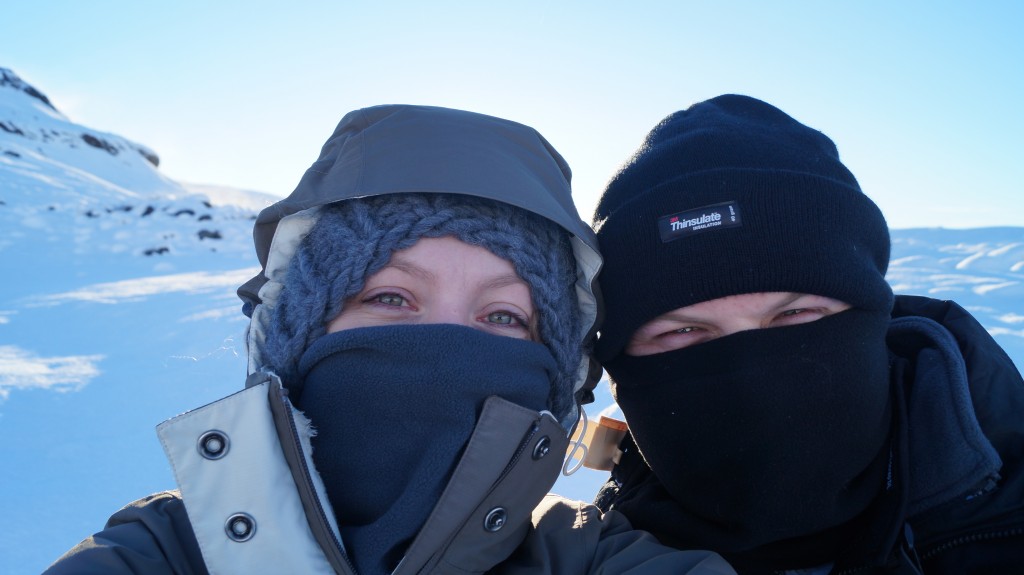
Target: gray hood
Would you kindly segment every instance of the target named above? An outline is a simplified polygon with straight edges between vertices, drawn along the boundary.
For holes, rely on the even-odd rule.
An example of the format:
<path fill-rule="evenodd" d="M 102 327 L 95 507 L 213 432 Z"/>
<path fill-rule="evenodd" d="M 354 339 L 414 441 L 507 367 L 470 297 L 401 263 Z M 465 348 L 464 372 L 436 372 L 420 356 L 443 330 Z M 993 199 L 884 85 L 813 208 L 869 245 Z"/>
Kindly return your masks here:
<path fill-rule="evenodd" d="M 237 289 L 245 312 L 251 319 L 248 337 L 250 375 L 263 367 L 262 348 L 266 323 L 297 245 L 315 224 L 319 206 L 348 199 L 396 193 L 452 193 L 482 197 L 513 205 L 545 217 L 569 232 L 578 270 L 577 293 L 586 345 L 589 349 L 602 310 L 595 279 L 601 265 L 596 238 L 590 227 L 580 218 L 570 195 L 571 172 L 565 160 L 538 132 L 522 124 L 490 116 L 439 107 L 388 105 L 357 110 L 346 114 L 324 146 L 318 159 L 305 173 L 294 191 L 286 198 L 261 211 L 254 226 L 255 248 L 262 268 L 260 273 Z M 575 389 L 584 404 L 592 399 L 591 391 L 600 376 L 600 368 L 589 356 L 583 355 Z"/>

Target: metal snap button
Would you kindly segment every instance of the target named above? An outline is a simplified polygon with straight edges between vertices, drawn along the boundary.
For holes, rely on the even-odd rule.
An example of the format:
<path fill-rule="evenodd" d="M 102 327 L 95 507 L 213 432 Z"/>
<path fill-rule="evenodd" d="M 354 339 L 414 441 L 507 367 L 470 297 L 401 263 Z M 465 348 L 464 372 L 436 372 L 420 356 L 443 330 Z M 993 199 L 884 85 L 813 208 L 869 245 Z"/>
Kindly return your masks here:
<path fill-rule="evenodd" d="M 211 430 L 202 434 L 197 441 L 197 448 L 200 454 L 205 458 L 209 460 L 216 460 L 225 456 L 229 450 L 230 444 L 229 438 L 225 433 L 218 430 Z"/>
<path fill-rule="evenodd" d="M 546 456 L 550 451 L 551 442 L 548 436 L 544 436 L 538 440 L 533 450 L 532 457 L 535 460 L 539 460 Z"/>
<path fill-rule="evenodd" d="M 256 523 L 253 517 L 246 513 L 235 513 L 228 518 L 225 524 L 225 530 L 228 537 L 234 541 L 239 542 L 246 542 L 254 536 L 256 529 Z"/>
<path fill-rule="evenodd" d="M 507 511 L 502 507 L 496 507 L 487 514 L 484 520 L 484 527 L 487 532 L 497 532 L 504 526 L 507 520 Z"/>

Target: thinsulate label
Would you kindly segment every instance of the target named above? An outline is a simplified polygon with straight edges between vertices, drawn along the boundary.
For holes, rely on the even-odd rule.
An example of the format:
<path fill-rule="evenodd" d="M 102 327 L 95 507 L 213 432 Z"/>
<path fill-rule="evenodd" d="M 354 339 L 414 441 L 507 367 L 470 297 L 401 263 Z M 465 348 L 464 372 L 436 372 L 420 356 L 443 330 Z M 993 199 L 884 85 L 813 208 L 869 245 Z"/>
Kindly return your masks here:
<path fill-rule="evenodd" d="M 658 226 L 661 239 L 665 243 L 711 230 L 742 226 L 737 202 L 730 201 L 664 216 L 658 219 Z"/>

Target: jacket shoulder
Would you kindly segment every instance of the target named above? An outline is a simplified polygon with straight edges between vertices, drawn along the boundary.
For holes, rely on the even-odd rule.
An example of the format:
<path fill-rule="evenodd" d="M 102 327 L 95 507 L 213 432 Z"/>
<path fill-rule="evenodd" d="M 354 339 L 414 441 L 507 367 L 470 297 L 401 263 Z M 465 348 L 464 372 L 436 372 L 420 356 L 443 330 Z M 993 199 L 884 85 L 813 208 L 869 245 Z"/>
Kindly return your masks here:
<path fill-rule="evenodd" d="M 110 517 L 103 530 L 85 539 L 60 558 L 43 573 L 47 575 L 78 574 L 106 574 L 205 575 L 207 571 L 178 491 L 165 491 L 148 496 L 128 504 Z"/>
<path fill-rule="evenodd" d="M 897 296 L 892 317 L 925 317 L 938 323 L 953 336 L 964 364 L 973 408 L 981 429 L 995 448 L 1003 462 L 996 489 L 929 512 L 915 521 L 915 534 L 925 571 L 929 573 L 1005 572 L 1024 564 L 1024 453 L 1024 423 L 1018 415 L 1024 411 L 1024 381 L 1012 360 L 987 331 L 967 310 L 952 301 L 916 296 Z"/>
<path fill-rule="evenodd" d="M 991 367 L 1005 373 L 1000 374 L 1021 383 L 1022 379 L 1012 360 L 981 323 L 963 307 L 951 300 L 940 300 L 921 296 L 897 295 L 892 313 L 893 318 L 916 316 L 930 319 L 938 323 L 952 334 L 956 341 L 961 353 L 969 367 Z"/>
<path fill-rule="evenodd" d="M 1004 460 L 1003 478 L 1024 482 L 1024 453 L 1020 452 L 1021 441 L 1024 441 L 1024 423 L 1018 415 L 1024 411 L 1024 380 L 1014 362 L 985 329 L 969 312 L 955 302 L 916 296 L 897 296 L 892 317 L 923 317 L 934 321 L 953 336 L 964 366 L 975 414 L 982 429 Z M 904 342 L 890 342 L 890 347 Z"/>

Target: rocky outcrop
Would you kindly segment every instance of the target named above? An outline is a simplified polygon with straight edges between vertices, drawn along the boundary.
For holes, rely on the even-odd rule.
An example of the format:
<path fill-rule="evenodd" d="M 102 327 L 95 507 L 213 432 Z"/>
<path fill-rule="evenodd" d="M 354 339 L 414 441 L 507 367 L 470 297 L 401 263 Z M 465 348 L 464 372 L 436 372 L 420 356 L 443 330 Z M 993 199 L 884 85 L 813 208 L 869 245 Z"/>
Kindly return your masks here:
<path fill-rule="evenodd" d="M 82 126 L 67 122 L 45 94 L 23 80 L 10 69 L 0 67 L 0 89 L 11 89 L 22 93 L 40 103 L 57 114 L 62 119 L 56 122 L 52 121 L 47 127 L 26 125 L 31 120 L 23 118 L 0 117 L 0 131 L 5 133 L 43 142 L 61 142 L 71 147 L 76 147 L 83 142 L 89 146 L 106 152 L 115 156 L 126 150 L 137 152 L 154 167 L 158 167 L 160 162 L 158 155 L 149 148 L 120 137 L 110 134 L 101 135 L 90 131 L 84 130 Z"/>
<path fill-rule="evenodd" d="M 56 109 L 46 96 L 35 88 L 21 79 L 11 70 L 4 68 L 0 68 L 0 87 L 7 87 L 22 91 L 29 96 L 38 100 L 51 109 L 56 110 Z"/>

